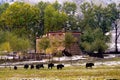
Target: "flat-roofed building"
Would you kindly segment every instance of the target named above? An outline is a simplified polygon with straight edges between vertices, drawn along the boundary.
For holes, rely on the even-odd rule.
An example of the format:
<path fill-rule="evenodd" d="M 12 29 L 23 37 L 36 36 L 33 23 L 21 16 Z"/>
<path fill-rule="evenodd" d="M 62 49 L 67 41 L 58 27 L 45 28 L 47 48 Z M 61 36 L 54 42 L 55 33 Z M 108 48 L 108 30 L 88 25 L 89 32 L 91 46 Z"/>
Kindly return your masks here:
<path fill-rule="evenodd" d="M 80 38 L 81 32 L 72 31 L 74 32 L 69 32 L 78 40 L 76 42 L 72 44 L 69 48 L 69 52 L 73 55 L 80 55 L 81 53 L 80 46 L 79 48 Z M 56 39 L 58 42 L 62 42 L 60 44 L 64 44 L 63 43 L 62 41 L 66 38 L 65 37 L 66 32 L 61 31 L 58 31 L 54 32 L 50 32 L 43 36 L 43 37 L 47 37 L 50 41 L 50 43 L 54 40 L 52 39 Z M 37 38 L 36 41 L 36 53 L 43 53 L 40 49 L 39 51 L 39 46 L 38 45 L 41 39 L 42 38 Z M 64 50 L 65 48 L 66 50 L 65 46 L 59 46 L 58 49 Z M 67 48 L 67 50 L 68 50 L 68 49 Z"/>

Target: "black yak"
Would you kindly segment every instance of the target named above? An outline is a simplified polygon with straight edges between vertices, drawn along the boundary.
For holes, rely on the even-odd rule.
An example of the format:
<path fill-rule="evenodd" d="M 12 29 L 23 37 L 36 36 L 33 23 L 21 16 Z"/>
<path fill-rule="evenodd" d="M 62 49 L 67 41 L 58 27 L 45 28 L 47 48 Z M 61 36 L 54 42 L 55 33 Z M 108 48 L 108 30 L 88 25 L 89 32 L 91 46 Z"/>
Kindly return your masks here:
<path fill-rule="evenodd" d="M 62 64 L 58 64 L 57 67 L 57 69 L 61 69 L 65 66 Z"/>
<path fill-rule="evenodd" d="M 34 69 L 34 65 L 32 63 L 30 66 L 31 69 Z"/>
<path fill-rule="evenodd" d="M 43 64 L 39 64 L 40 68 L 44 68 L 44 65 Z"/>
<path fill-rule="evenodd" d="M 28 69 L 29 67 L 28 63 L 27 65 L 26 63 L 24 66 L 24 69 Z"/>
<path fill-rule="evenodd" d="M 42 64 L 37 64 L 36 67 L 36 69 L 44 68 L 44 65 Z"/>
<path fill-rule="evenodd" d="M 93 65 L 94 67 L 94 63 L 86 63 L 86 68 L 90 67 L 91 69 Z"/>
<path fill-rule="evenodd" d="M 40 67 L 38 63 L 36 66 L 36 69 L 39 69 Z"/>
<path fill-rule="evenodd" d="M 54 64 L 53 63 L 49 63 L 48 65 L 48 69 L 51 68 L 51 70 L 53 66 L 54 68 Z"/>
<path fill-rule="evenodd" d="M 17 66 L 14 66 L 14 70 L 17 70 Z"/>

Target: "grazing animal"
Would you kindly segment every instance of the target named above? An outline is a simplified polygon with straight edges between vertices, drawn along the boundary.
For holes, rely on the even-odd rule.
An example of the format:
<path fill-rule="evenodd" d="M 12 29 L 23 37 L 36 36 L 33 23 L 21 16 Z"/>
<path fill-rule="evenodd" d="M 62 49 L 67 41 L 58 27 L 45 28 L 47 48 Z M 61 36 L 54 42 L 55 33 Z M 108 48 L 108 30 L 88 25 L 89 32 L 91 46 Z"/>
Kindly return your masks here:
<path fill-rule="evenodd" d="M 34 69 L 34 65 L 32 63 L 30 67 L 32 69 Z"/>
<path fill-rule="evenodd" d="M 90 67 L 91 69 L 93 65 L 94 67 L 94 63 L 86 63 L 86 68 Z"/>
<path fill-rule="evenodd" d="M 24 69 L 28 69 L 29 67 L 28 63 L 27 65 L 26 63 L 24 66 Z"/>
<path fill-rule="evenodd" d="M 54 68 L 54 64 L 53 63 L 49 63 L 48 65 L 48 69 L 51 68 L 51 70 L 53 66 Z"/>
<path fill-rule="evenodd" d="M 36 69 L 39 69 L 40 68 L 38 63 L 36 66 Z"/>
<path fill-rule="evenodd" d="M 57 67 L 57 69 L 61 69 L 65 66 L 62 64 L 58 64 Z"/>
<path fill-rule="evenodd" d="M 14 70 L 17 70 L 17 66 L 14 66 Z"/>
<path fill-rule="evenodd" d="M 36 67 L 36 69 L 44 68 L 44 65 L 42 64 L 37 64 Z"/>
<path fill-rule="evenodd" d="M 40 68 L 44 68 L 44 65 L 43 64 L 39 64 Z"/>

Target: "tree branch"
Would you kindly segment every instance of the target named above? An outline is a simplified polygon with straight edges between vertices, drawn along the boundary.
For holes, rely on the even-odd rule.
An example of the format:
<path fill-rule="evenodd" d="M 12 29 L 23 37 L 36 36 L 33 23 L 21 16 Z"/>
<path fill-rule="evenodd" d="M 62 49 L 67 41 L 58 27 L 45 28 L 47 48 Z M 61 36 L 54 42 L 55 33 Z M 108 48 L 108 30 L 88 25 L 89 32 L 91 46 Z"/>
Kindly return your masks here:
<path fill-rule="evenodd" d="M 120 34 L 120 32 L 117 36 L 117 40 L 119 38 Z"/>

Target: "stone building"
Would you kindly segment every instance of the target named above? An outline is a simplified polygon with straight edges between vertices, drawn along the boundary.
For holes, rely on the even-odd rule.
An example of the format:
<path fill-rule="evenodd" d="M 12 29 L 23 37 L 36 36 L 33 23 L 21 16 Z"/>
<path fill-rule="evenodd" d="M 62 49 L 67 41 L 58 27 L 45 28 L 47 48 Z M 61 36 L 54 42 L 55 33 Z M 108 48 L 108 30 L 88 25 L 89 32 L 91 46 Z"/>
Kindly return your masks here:
<path fill-rule="evenodd" d="M 79 40 L 81 33 L 82 32 L 78 32 L 72 31 L 74 32 L 71 32 L 74 37 L 77 38 L 77 41 L 71 45 L 68 52 L 70 52 L 70 54 L 75 55 L 80 55 L 81 53 L 80 46 L 79 48 L 79 44 L 80 38 Z M 62 31 L 58 31 L 56 32 L 50 32 L 43 36 L 43 37 L 47 37 L 50 41 L 50 42 L 54 41 L 52 40 L 55 39 L 59 41 L 59 42 L 62 42 L 65 38 L 65 34 L 67 33 Z M 37 38 L 36 41 L 36 53 L 43 53 L 40 49 L 39 51 L 38 43 L 39 45 L 40 38 Z M 66 48 L 63 46 L 59 46 L 57 49 L 60 50 L 58 49 L 63 50 Z M 61 43 L 61 44 L 62 44 L 63 43 Z"/>

